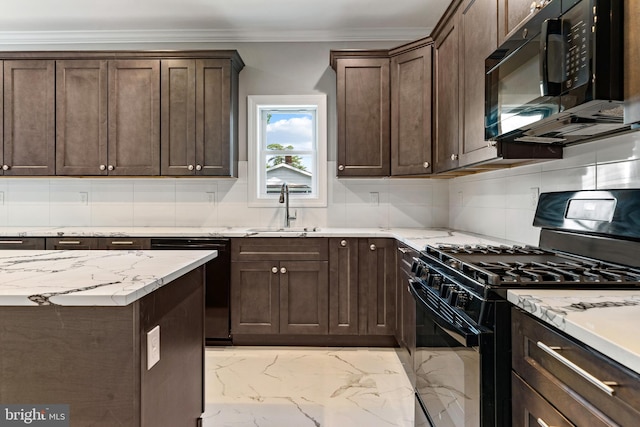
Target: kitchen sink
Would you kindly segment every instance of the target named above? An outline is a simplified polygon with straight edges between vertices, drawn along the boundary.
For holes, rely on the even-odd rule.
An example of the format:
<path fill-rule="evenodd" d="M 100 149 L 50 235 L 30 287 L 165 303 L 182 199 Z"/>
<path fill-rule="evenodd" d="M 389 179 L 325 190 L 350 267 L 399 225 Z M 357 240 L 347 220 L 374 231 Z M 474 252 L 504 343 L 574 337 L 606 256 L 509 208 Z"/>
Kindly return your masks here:
<path fill-rule="evenodd" d="M 248 232 L 259 233 L 271 232 L 284 233 L 302 233 L 317 232 L 321 230 L 317 227 L 291 227 L 287 228 L 281 227 L 259 227 L 255 228 L 251 228 L 247 229 Z"/>

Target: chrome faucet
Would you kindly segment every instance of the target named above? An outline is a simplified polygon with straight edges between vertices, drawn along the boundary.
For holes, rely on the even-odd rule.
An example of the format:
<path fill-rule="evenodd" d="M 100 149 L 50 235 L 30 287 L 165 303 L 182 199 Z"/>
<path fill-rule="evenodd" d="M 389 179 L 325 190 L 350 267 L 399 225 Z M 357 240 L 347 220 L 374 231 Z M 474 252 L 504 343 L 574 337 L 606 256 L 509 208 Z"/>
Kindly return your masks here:
<path fill-rule="evenodd" d="M 284 182 L 281 187 L 279 201 L 279 203 L 285 203 L 285 211 L 284 224 L 284 228 L 289 228 L 291 220 L 296 220 L 296 213 L 294 210 L 294 215 L 291 215 L 289 209 L 289 190 L 288 183 Z"/>

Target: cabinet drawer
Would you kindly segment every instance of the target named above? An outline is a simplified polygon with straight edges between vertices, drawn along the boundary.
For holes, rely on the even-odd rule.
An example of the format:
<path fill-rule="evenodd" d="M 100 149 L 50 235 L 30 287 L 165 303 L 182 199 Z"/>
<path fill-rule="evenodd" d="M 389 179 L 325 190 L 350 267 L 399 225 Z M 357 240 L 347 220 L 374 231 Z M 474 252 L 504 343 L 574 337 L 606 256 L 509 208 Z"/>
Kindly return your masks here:
<path fill-rule="evenodd" d="M 231 257 L 232 261 L 263 261 L 272 260 L 276 261 L 283 260 L 297 261 L 308 260 L 328 261 L 328 238 L 239 238 L 237 239 L 232 239 L 231 250 Z"/>
<path fill-rule="evenodd" d="M 515 308 L 512 312 L 512 332 L 513 370 L 535 390 L 549 401 L 573 423 L 579 425 L 597 426 L 622 425 L 635 425 L 640 415 L 640 376 L 592 349 L 571 339 Z M 577 372 L 569 367 L 570 363 L 575 365 L 602 382 L 612 383 L 613 395 L 609 395 Z M 564 358 L 563 362 L 554 355 Z"/>
<path fill-rule="evenodd" d="M 26 238 L 6 237 L 2 237 L 0 240 L 0 249 L 9 249 L 32 250 L 45 250 L 45 238 Z"/>
<path fill-rule="evenodd" d="M 133 238 L 125 237 L 119 238 L 113 237 L 115 238 L 100 238 L 98 241 L 98 248 L 102 250 L 141 250 L 150 249 L 150 238 Z"/>
<path fill-rule="evenodd" d="M 548 402 L 527 384 L 516 374 L 512 372 L 512 427 L 539 427 L 544 425 L 558 427 L 572 427 L 575 425 L 570 422 Z"/>
<path fill-rule="evenodd" d="M 98 239 L 93 237 L 67 237 L 63 238 L 46 238 L 46 250 L 93 250 L 98 248 Z"/>

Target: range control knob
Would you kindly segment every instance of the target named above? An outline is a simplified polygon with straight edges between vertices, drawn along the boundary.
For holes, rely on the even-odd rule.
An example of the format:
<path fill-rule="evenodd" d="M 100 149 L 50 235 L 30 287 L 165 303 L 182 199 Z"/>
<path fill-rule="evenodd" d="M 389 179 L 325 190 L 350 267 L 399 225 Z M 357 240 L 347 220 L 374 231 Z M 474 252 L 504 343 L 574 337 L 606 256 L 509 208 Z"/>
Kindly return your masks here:
<path fill-rule="evenodd" d="M 433 273 L 432 273 L 428 275 L 428 277 L 427 282 L 428 286 L 436 290 L 440 290 L 442 285 L 443 278 L 441 274 Z"/>
<path fill-rule="evenodd" d="M 417 269 L 417 268 L 420 264 L 419 263 L 415 258 L 413 262 L 412 261 L 411 272 L 414 273 L 415 273 Z"/>
<path fill-rule="evenodd" d="M 418 265 L 415 270 L 415 273 L 416 277 L 421 277 L 423 274 L 423 270 L 424 270 L 422 265 Z"/>
<path fill-rule="evenodd" d="M 439 288 L 440 292 L 440 297 L 447 299 L 450 291 L 455 288 L 455 285 L 451 283 L 442 283 Z"/>
<path fill-rule="evenodd" d="M 460 290 L 458 291 L 457 300 L 455 306 L 458 308 L 464 309 L 466 308 L 469 301 L 469 296 L 468 292 L 467 292 Z"/>
<path fill-rule="evenodd" d="M 447 300 L 450 305 L 455 307 L 456 306 L 458 301 L 459 292 L 458 288 L 457 290 L 453 284 L 447 296 Z"/>

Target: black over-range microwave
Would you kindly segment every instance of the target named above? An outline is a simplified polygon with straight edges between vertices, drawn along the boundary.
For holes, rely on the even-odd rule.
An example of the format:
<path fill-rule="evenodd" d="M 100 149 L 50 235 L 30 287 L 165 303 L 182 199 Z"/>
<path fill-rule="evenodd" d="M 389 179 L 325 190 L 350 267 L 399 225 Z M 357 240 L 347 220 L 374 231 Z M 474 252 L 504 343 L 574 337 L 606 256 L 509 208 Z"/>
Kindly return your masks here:
<path fill-rule="evenodd" d="M 486 59 L 485 135 L 487 140 L 528 143 L 568 144 L 622 131 L 628 128 L 623 121 L 623 0 L 540 0 L 543 6 L 537 13 L 533 12 L 502 46 Z"/>

